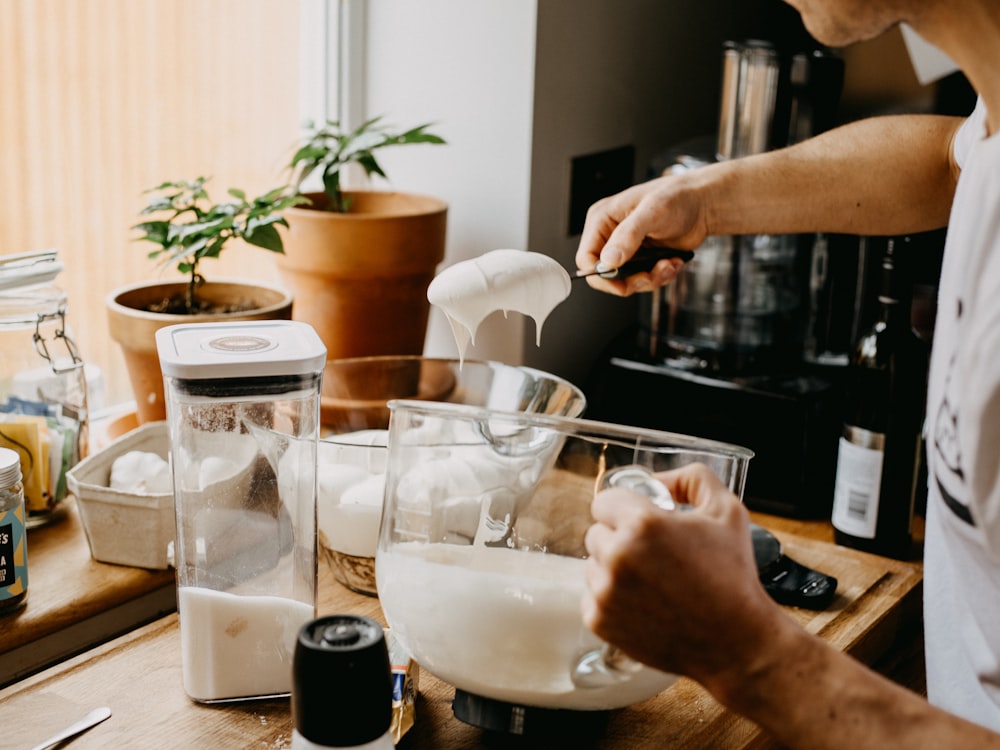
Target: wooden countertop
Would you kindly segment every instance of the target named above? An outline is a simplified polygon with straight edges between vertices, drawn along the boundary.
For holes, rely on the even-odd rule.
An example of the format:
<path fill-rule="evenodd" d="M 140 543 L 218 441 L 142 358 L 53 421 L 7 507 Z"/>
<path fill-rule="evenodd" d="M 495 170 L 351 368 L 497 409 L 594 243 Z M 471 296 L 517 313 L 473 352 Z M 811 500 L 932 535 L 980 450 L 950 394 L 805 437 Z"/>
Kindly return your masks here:
<path fill-rule="evenodd" d="M 176 609 L 175 579 L 173 570 L 154 571 L 102 563 L 93 559 L 74 499 L 70 496 L 64 504 L 65 510 L 62 516 L 48 525 L 28 531 L 28 605 L 17 612 L 0 618 L 0 685 L 5 685 L 72 655 L 157 618 Z"/>
<path fill-rule="evenodd" d="M 50 524 L 29 530 L 27 537 L 29 587 L 27 605 L 17 612 L 0 618 L 0 688 L 15 681 L 176 610 L 175 574 L 173 570 L 149 570 L 100 562 L 92 557 L 75 498 L 70 494 Z M 138 425 L 134 410 L 123 407 L 91 422 L 90 452 L 94 453 Z"/>
<path fill-rule="evenodd" d="M 74 749 L 117 747 L 142 748 L 289 748 L 291 743 L 291 718 L 287 699 L 207 707 L 195 704 L 184 695 L 181 682 L 180 638 L 176 615 L 169 615 L 0 691 L 0 719 L 4 727 L 3 747 L 27 748 L 96 706 L 108 705 L 113 717 L 73 741 Z M 923 669 L 920 622 L 920 566 L 868 555 L 829 544 L 828 525 L 756 515 L 756 520 L 777 533 L 790 557 L 839 577 L 838 597 L 828 610 L 819 613 L 787 608 L 788 614 L 814 633 L 917 690 L 922 690 Z M 694 682 L 683 680 L 649 701 L 612 713 L 603 729 L 573 743 L 596 748 L 768 748 L 776 745 L 753 724 L 724 710 Z M 443 750 L 476 747 L 533 747 L 527 738 L 498 737 L 458 721 L 451 713 L 452 688 L 425 670 L 420 673 L 416 723 L 399 744 L 403 748 Z M 382 619 L 377 599 L 352 593 L 336 583 L 321 562 L 319 613 L 352 612 Z"/>

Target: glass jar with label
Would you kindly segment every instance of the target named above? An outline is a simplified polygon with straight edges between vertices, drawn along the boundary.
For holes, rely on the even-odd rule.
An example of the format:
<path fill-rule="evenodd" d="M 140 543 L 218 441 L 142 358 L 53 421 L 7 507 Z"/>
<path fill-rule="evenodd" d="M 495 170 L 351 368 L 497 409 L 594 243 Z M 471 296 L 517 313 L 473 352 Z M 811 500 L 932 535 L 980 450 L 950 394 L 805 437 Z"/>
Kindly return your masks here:
<path fill-rule="evenodd" d="M 67 294 L 50 282 L 62 268 L 53 251 L 0 256 L 0 445 L 19 454 L 23 477 L 26 524 L 29 528 L 40 525 L 59 516 L 66 496 L 66 472 L 86 455 L 88 443 L 88 413 L 87 386 L 84 365 L 67 323 Z"/>
<path fill-rule="evenodd" d="M 24 500 L 20 457 L 16 451 L 0 447 L 0 615 L 17 610 L 26 603 L 28 583 L 27 558 L 27 548 Z"/>

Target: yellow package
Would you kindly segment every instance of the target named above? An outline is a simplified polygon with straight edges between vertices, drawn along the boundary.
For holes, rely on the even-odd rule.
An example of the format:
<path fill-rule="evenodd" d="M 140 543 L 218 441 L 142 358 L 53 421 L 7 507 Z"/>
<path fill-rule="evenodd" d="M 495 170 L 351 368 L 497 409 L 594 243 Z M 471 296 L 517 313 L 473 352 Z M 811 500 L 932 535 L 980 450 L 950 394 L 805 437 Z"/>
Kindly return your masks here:
<path fill-rule="evenodd" d="M 52 434 L 47 417 L 40 416 L 17 414 L 13 416 L 16 422 L 36 425 L 38 433 L 41 458 L 41 480 L 42 494 L 46 501 L 46 509 L 54 504 L 54 486 L 52 470 Z"/>
<path fill-rule="evenodd" d="M 418 692 L 419 674 L 419 666 L 396 640 L 391 630 L 386 628 L 385 633 L 391 668 L 393 684 L 391 731 L 394 744 L 398 744 L 403 735 L 413 726 L 416 716 L 416 700 Z"/>
<path fill-rule="evenodd" d="M 48 455 L 47 427 L 44 418 L 15 415 L 15 420 L 0 422 L 0 446 L 11 448 L 20 454 L 26 508 L 29 512 L 46 511 L 51 507 L 52 501 Z"/>

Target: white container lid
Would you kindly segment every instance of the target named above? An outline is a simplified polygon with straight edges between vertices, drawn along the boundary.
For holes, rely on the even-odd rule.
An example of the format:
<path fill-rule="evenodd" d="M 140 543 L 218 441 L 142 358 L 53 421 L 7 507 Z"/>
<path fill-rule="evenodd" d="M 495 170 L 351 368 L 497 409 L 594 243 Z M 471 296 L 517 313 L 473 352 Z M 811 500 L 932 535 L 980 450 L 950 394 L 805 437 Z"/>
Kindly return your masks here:
<path fill-rule="evenodd" d="M 0 258 L 0 291 L 25 288 L 51 282 L 63 269 L 64 265 L 57 257 L 57 251 L 52 249 L 5 255 Z"/>
<path fill-rule="evenodd" d="M 5 488 L 10 487 L 22 480 L 22 475 L 20 461 L 20 455 L 15 451 L 8 448 L 0 447 L 0 488 Z"/>
<path fill-rule="evenodd" d="M 191 323 L 166 326 L 155 333 L 162 374 L 168 377 L 193 380 L 299 375 L 321 373 L 326 361 L 326 348 L 311 325 L 302 322 L 283 320 L 263 320 L 216 323 Z"/>

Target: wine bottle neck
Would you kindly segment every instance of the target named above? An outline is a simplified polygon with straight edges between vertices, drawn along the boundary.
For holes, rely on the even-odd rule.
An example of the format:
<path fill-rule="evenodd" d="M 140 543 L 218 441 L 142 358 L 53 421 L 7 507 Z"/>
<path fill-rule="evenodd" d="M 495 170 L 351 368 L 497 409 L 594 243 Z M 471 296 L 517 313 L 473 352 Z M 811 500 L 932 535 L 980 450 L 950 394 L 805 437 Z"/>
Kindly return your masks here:
<path fill-rule="evenodd" d="M 890 240 L 882 264 L 881 290 L 879 295 L 880 317 L 886 323 L 904 322 L 909 325 L 913 297 L 912 260 L 907 256 L 898 254 L 894 241 Z"/>
<path fill-rule="evenodd" d="M 902 300 L 898 299 L 894 299 L 886 296 L 880 296 L 880 319 L 885 325 L 893 326 L 910 325 L 911 306 L 911 299 Z"/>

